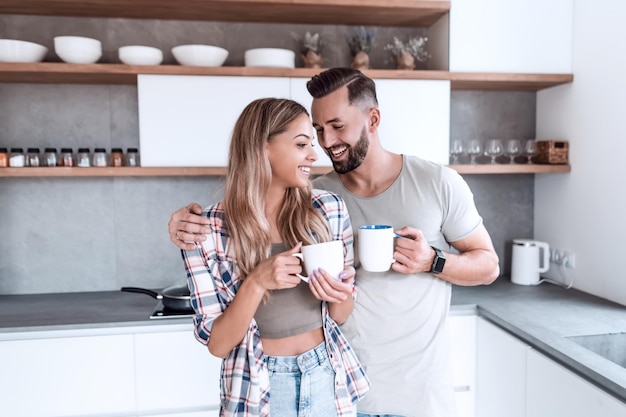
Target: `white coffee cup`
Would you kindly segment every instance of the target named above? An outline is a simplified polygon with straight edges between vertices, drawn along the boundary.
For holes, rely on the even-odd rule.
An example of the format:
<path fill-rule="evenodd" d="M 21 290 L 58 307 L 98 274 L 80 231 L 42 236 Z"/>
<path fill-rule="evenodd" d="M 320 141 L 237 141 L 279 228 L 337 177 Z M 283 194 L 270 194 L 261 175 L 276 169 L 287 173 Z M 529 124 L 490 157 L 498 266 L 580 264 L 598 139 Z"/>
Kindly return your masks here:
<path fill-rule="evenodd" d="M 389 270 L 393 262 L 394 242 L 396 235 L 392 227 L 388 225 L 374 224 L 360 226 L 358 232 L 358 251 L 360 264 L 366 271 L 375 272 L 381 272 Z"/>
<path fill-rule="evenodd" d="M 297 275 L 306 282 L 308 282 L 308 277 L 312 276 L 313 271 L 319 268 L 323 269 L 330 275 L 338 279 L 340 274 L 344 268 L 344 259 L 343 242 L 338 240 L 309 245 L 303 246 L 300 253 L 292 254 L 303 261 L 307 276 Z"/>

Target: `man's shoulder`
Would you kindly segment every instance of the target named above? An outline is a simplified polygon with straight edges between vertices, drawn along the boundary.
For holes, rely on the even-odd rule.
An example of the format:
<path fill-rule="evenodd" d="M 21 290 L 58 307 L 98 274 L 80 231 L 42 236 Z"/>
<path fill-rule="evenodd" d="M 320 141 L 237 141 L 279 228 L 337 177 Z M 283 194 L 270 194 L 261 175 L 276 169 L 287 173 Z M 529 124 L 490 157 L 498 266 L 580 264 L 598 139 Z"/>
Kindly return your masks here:
<path fill-rule="evenodd" d="M 404 167 L 407 172 L 420 178 L 424 179 L 428 177 L 432 178 L 438 181 L 450 179 L 451 175 L 453 177 L 458 176 L 458 173 L 454 170 L 445 165 L 417 157 L 418 156 L 410 156 L 404 155 Z"/>

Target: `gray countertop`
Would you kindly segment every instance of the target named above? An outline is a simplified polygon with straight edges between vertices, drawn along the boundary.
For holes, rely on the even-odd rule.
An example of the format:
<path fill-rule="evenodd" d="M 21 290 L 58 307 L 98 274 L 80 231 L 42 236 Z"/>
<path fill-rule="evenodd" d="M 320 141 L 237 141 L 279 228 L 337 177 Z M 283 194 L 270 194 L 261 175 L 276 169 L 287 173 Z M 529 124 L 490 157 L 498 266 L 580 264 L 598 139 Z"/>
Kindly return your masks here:
<path fill-rule="evenodd" d="M 476 313 L 494 323 L 624 402 L 626 402 L 626 369 L 588 350 L 565 337 L 574 336 L 626 332 L 626 307 L 611 302 L 573 289 L 566 289 L 547 283 L 534 287 L 518 286 L 503 277 L 490 286 L 468 287 L 453 286 L 451 314 Z M 0 295 L 0 333 L 14 333 L 44 330 L 138 326 L 187 322 L 191 319 L 148 319 L 158 301 L 146 295 L 117 291 L 102 292 L 20 295 Z"/>

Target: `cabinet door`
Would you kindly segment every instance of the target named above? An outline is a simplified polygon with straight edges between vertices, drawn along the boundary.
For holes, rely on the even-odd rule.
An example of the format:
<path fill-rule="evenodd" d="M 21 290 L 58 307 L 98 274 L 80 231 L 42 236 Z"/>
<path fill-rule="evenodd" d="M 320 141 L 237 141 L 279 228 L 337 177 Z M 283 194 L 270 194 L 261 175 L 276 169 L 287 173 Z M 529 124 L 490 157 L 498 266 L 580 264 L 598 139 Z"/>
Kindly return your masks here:
<path fill-rule="evenodd" d="M 449 159 L 450 99 L 450 81 L 380 79 L 376 79 L 376 85 L 381 117 L 379 132 L 381 143 L 384 148 L 393 152 L 416 156 L 438 163 L 447 164 Z"/>
<path fill-rule="evenodd" d="M 135 334 L 135 357 L 137 390 L 137 409 L 142 412 L 152 412 L 174 410 L 182 410 L 215 409 L 219 408 L 220 379 L 221 359 L 212 356 L 206 347 L 199 343 L 194 337 L 191 325 L 187 331 L 181 331 Z"/>
<path fill-rule="evenodd" d="M 467 316 L 450 316 L 448 322 L 450 330 L 451 342 L 451 362 L 457 412 L 457 417 L 473 417 L 475 414 L 475 377 L 476 355 L 476 321 L 477 317 L 473 315 Z"/>
<path fill-rule="evenodd" d="M 289 78 L 270 77 L 197 76 L 138 75 L 138 93 L 141 166 L 226 166 L 231 135 L 235 122 L 246 105 L 255 99 L 266 97 L 289 98 Z"/>
<path fill-rule="evenodd" d="M 573 0 L 452 0 L 450 14 L 450 38 L 449 67 L 450 71 L 483 72 L 539 73 L 572 73 L 573 21 Z"/>
<path fill-rule="evenodd" d="M 540 353 L 529 349 L 528 356 L 527 400 L 528 404 L 527 413 L 528 417 L 552 417 L 557 416 L 580 417 L 598 416 L 607 417 L 622 417 L 626 415 L 626 404 L 616 399 Z"/>
<path fill-rule="evenodd" d="M 526 387 L 526 353 L 528 346 L 495 325 L 479 317 L 478 322 L 477 351 L 477 366 L 476 415 L 482 417 L 525 417 Z"/>
<path fill-rule="evenodd" d="M 133 359 L 133 335 L 112 335 L 100 336 L 5 341 L 0 343 L 0 391 L 2 399 L 0 407 L 2 415 L 17 417 L 82 416 L 115 414 L 120 415 L 134 415 L 135 405 L 135 385 Z"/>

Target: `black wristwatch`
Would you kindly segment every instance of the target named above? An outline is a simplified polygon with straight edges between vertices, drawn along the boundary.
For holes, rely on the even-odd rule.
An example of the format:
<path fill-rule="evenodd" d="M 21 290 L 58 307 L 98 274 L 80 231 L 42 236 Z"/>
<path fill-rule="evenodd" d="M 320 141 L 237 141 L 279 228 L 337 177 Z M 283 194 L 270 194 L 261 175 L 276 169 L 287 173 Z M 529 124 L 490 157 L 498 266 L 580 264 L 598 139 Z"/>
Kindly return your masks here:
<path fill-rule="evenodd" d="M 431 268 L 430 272 L 434 274 L 438 274 L 442 272 L 446 261 L 446 259 L 442 251 L 439 249 L 435 247 L 431 246 L 434 251 L 435 251 L 435 255 Z"/>

